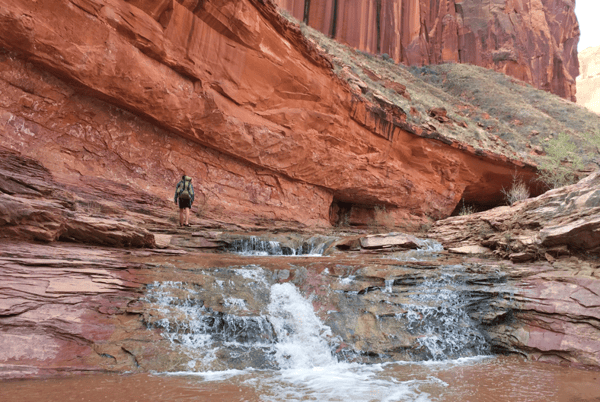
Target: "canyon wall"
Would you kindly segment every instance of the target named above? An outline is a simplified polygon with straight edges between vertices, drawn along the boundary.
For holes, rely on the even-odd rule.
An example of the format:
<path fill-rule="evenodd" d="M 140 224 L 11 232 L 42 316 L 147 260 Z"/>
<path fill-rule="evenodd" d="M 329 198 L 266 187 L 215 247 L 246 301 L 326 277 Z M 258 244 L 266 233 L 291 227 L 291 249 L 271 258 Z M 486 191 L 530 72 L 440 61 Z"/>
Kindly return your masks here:
<path fill-rule="evenodd" d="M 574 10 L 575 0 L 362 0 L 355 1 L 341 0 L 276 0 L 277 4 L 288 11 L 297 19 L 344 43 L 369 53 L 388 54 L 397 62 L 409 65 L 422 65 L 452 62 L 473 64 L 503 72 L 537 87 L 574 101 L 576 92 L 575 79 L 578 74 L 577 46 L 579 35 L 579 28 Z"/>
<path fill-rule="evenodd" d="M 485 195 L 498 194 L 516 169 L 531 179 L 535 173 L 531 167 L 447 140 L 435 139 L 431 132 L 406 125 L 354 94 L 348 84 L 333 74 L 331 63 L 317 52 L 295 27 L 279 16 L 271 2 L 217 0 L 198 3 L 181 1 L 61 0 L 42 2 L 0 0 L 0 130 L 2 146 L 40 162 L 59 181 L 75 185 L 78 192 L 87 191 L 99 198 L 111 196 L 115 200 L 137 197 L 139 189 L 166 203 L 172 199 L 172 189 L 182 171 L 195 178 L 205 215 L 252 225 L 290 222 L 302 226 L 329 226 L 333 204 L 387 205 L 396 222 L 446 216 L 454 210 L 466 188 L 484 188 Z M 120 194 L 105 183 L 124 185 Z"/>
<path fill-rule="evenodd" d="M 600 114 L 600 46 L 586 49 L 578 54 L 581 73 L 577 78 L 577 103 L 587 108 L 596 113 Z"/>

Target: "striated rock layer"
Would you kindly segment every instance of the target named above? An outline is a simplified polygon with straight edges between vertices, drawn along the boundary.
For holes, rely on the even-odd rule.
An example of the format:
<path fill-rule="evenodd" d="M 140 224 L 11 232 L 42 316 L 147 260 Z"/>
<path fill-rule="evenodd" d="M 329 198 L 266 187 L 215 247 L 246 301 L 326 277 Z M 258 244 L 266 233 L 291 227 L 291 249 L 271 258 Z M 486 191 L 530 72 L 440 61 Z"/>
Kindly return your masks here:
<path fill-rule="evenodd" d="M 533 357 L 556 362 L 573 361 L 597 366 L 600 361 L 600 345 L 598 333 L 600 329 L 600 265 L 597 257 L 600 250 L 600 172 L 596 172 L 576 184 L 550 191 L 538 197 L 519 202 L 510 207 L 502 207 L 471 215 L 451 218 L 436 222 L 429 234 L 455 252 L 468 253 L 474 249 L 481 253 L 492 250 L 496 255 L 510 259 L 517 264 L 537 259 L 543 261 L 516 266 L 509 275 L 516 277 L 514 321 L 502 323 L 491 331 L 496 334 L 498 342 L 513 350 L 524 350 Z"/>
<path fill-rule="evenodd" d="M 479 0 L 363 0 L 358 1 L 338 0 L 275 0 L 279 6 L 286 9 L 296 18 L 332 37 L 349 45 L 371 53 L 388 54 L 397 62 L 413 65 L 437 64 L 450 62 L 469 63 L 500 71 L 567 99 L 575 101 L 576 86 L 575 79 L 579 73 L 579 68 L 576 49 L 579 36 L 579 28 L 574 10 L 575 0 L 503 0 L 499 1 Z"/>
<path fill-rule="evenodd" d="M 123 200 L 140 197 L 142 192 L 166 202 L 172 199 L 172 188 L 183 170 L 194 178 L 199 195 L 197 204 L 202 214 L 243 224 L 262 225 L 288 221 L 299 226 L 327 226 L 337 219 L 335 205 L 385 205 L 394 223 L 449 216 L 467 188 L 486 189 L 469 196 L 490 203 L 516 171 L 527 181 L 536 175 L 533 168 L 405 124 L 391 113 L 355 96 L 347 84 L 333 75 L 331 63 L 316 52 L 295 27 L 280 17 L 271 2 L 216 0 L 199 3 L 182 1 L 62 0 L 40 2 L 0 0 L 0 137 L 3 146 L 42 163 L 58 182 L 76 185 L 76 191 L 86 192 L 101 200 L 106 192 L 118 203 L 119 189 Z"/>
<path fill-rule="evenodd" d="M 389 249 L 380 255 L 338 251 L 328 257 L 286 257 L 252 257 L 198 252 L 191 243 L 195 237 L 188 235 L 172 243 L 189 243 L 187 250 L 121 250 L 62 243 L 47 245 L 12 242 L 0 242 L 0 274 L 4 285 L 0 289 L 0 378 L 34 377 L 60 373 L 100 371 L 199 371 L 275 367 L 264 349 L 277 340 L 266 317 L 272 284 L 291 281 L 311 303 L 316 314 L 331 328 L 336 352 L 340 358 L 368 362 L 440 359 L 508 351 L 524 355 L 533 360 L 600 368 L 600 264 L 563 257 L 556 261 L 521 264 L 469 257 L 461 258 L 439 251 L 426 253 L 422 250 L 405 252 Z M 431 348 L 424 342 L 432 325 L 441 336 Z M 213 342 L 190 346 L 189 337 L 211 335 Z M 214 358 L 201 358 L 214 351 Z M 349 238 L 336 243 L 342 246 Z"/>
<path fill-rule="evenodd" d="M 429 233 L 431 237 L 438 239 L 445 247 L 454 248 L 470 245 L 479 245 L 493 250 L 497 255 L 517 261 L 524 261 L 542 258 L 553 260 L 557 255 L 597 253 L 600 249 L 600 172 L 595 172 L 578 183 L 549 191 L 540 196 L 515 203 L 511 206 L 501 207 L 470 215 L 452 217 L 436 222 Z"/>

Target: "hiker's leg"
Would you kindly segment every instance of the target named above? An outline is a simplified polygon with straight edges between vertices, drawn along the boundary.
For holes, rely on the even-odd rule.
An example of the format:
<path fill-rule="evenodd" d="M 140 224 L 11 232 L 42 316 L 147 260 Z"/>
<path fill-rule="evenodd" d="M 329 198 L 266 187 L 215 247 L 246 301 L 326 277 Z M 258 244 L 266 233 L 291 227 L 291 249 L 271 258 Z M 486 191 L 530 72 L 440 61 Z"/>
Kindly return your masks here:
<path fill-rule="evenodd" d="M 184 209 L 182 208 L 180 208 L 179 219 L 180 226 L 183 226 L 184 222 Z"/>
<path fill-rule="evenodd" d="M 188 225 L 189 225 L 189 216 L 190 208 L 186 208 L 185 211 L 185 224 Z"/>

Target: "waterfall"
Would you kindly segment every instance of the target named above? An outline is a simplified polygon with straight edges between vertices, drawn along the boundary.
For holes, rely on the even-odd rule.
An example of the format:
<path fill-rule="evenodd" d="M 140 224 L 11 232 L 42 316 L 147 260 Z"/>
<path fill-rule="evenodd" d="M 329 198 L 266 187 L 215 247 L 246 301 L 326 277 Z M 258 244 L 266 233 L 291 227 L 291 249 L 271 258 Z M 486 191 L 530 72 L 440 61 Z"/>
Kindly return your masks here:
<path fill-rule="evenodd" d="M 430 360 L 444 360 L 467 356 L 490 355 L 490 347 L 485 337 L 468 314 L 468 309 L 479 295 L 475 289 L 468 288 L 460 271 L 465 268 L 461 266 L 446 266 L 437 272 L 433 272 L 431 276 L 415 282 L 404 288 L 403 301 L 399 305 L 402 312 L 396 313 L 395 318 L 403 322 L 409 333 L 416 336 L 417 343 L 422 347 L 414 354 L 414 358 Z M 390 293 L 389 287 L 387 283 L 385 292 Z"/>
<path fill-rule="evenodd" d="M 246 256 L 321 256 L 327 244 L 331 243 L 332 239 L 311 238 L 295 245 L 282 245 L 279 241 L 261 239 L 255 236 L 248 237 L 234 240 L 228 248 L 228 251 Z"/>
<path fill-rule="evenodd" d="M 361 294 L 356 291 L 343 292 L 332 290 L 340 299 L 337 306 L 339 311 L 327 316 L 328 323 L 336 329 L 335 333 L 316 316 L 311 302 L 301 295 L 298 288 L 291 283 L 277 283 L 279 272 L 266 271 L 255 264 L 241 268 L 213 270 L 211 286 L 201 286 L 179 282 L 164 282 L 149 285 L 146 299 L 151 305 L 147 325 L 152 328 L 161 328 L 164 336 L 198 364 L 198 370 L 230 368 L 280 368 L 329 366 L 338 361 L 386 361 L 385 356 L 362 358 L 371 349 L 353 350 L 351 335 L 353 322 L 343 317 L 356 317 L 357 309 L 365 311 L 387 305 L 384 315 L 376 317 L 379 323 L 376 330 L 388 336 L 387 349 L 398 350 L 397 359 L 426 360 L 443 360 L 490 354 L 490 347 L 473 316 L 482 316 L 480 300 L 486 295 L 479 288 L 489 288 L 490 284 L 486 282 L 467 283 L 463 266 L 443 266 L 421 273 L 400 278 L 386 278 L 381 288 L 368 288 Z M 352 286 L 356 276 L 344 278 L 332 277 L 338 287 Z M 341 354 L 332 353 L 342 344 L 347 344 Z M 204 301 L 211 298 L 211 302 L 205 305 Z M 220 306 L 217 310 L 207 306 Z"/>
<path fill-rule="evenodd" d="M 147 301 L 154 307 L 152 311 L 158 317 L 146 323 L 152 328 L 161 328 L 165 337 L 172 342 L 173 347 L 183 349 L 190 359 L 185 369 L 171 375 L 201 375 L 205 381 L 215 381 L 236 376 L 244 377 L 243 383 L 261 391 L 261 400 L 271 402 L 314 400 L 325 401 L 350 400 L 360 402 L 383 401 L 429 402 L 431 398 L 420 388 L 444 385 L 439 379 L 432 377 L 399 382 L 392 375 L 383 373 L 383 366 L 379 364 L 368 365 L 339 361 L 333 352 L 339 345 L 340 340 L 316 315 L 311 302 L 291 283 L 269 285 L 268 274 L 259 267 L 247 267 L 236 274 L 235 281 L 220 280 L 214 285 L 224 292 L 246 280 L 258 285 L 261 291 L 269 295 L 262 314 L 244 317 L 239 314 L 248 313 L 248 306 L 237 299 L 223 298 L 231 301 L 228 305 L 229 313 L 218 313 L 204 306 L 199 298 L 206 296 L 193 285 L 180 282 L 153 283 L 148 288 Z M 242 360 L 247 366 L 235 365 Z"/>
<path fill-rule="evenodd" d="M 246 366 L 258 368 L 278 368 L 326 366 L 337 362 L 332 352 L 341 341 L 332 335 L 331 329 L 323 324 L 314 312 L 311 302 L 304 298 L 293 284 L 287 283 L 270 285 L 266 271 L 259 267 L 250 266 L 242 269 L 230 270 L 235 273 L 235 281 L 215 280 L 215 285 L 222 294 L 223 311 L 216 311 L 205 306 L 202 299 L 207 293 L 198 290 L 194 285 L 180 282 L 157 282 L 149 285 L 146 299 L 151 305 L 151 317 L 146 322 L 149 327 L 162 329 L 163 336 L 187 354 L 194 362 L 193 366 L 200 370 L 209 370 L 225 368 L 244 368 L 239 358 L 244 357 Z M 257 314 L 250 311 L 245 300 L 238 297 L 228 296 L 231 291 L 253 285 L 252 293 L 267 295 L 269 299 Z"/>
<path fill-rule="evenodd" d="M 337 359 L 332 354 L 333 336 L 330 328 L 324 325 L 314 312 L 312 304 L 300 295 L 296 287 L 290 283 L 276 284 L 271 288 L 271 301 L 268 307 L 269 319 L 275 330 L 278 342 L 275 346 L 276 356 L 279 367 L 284 368 L 303 368 L 328 366 L 337 363 Z"/>

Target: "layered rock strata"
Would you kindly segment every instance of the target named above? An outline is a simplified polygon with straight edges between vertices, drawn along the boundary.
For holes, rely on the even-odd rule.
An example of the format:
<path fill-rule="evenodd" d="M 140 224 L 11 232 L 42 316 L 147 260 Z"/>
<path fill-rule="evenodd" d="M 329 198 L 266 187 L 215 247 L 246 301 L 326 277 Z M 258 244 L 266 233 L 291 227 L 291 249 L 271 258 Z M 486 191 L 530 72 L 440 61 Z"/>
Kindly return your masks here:
<path fill-rule="evenodd" d="M 488 211 L 468 215 L 453 217 L 435 222 L 428 235 L 439 240 L 446 247 L 451 249 L 471 245 L 487 247 L 497 255 L 516 261 L 526 261 L 540 258 L 552 261 L 559 255 L 596 254 L 600 249 L 600 172 L 595 172 L 576 184 L 551 190 L 537 197 L 520 201 L 511 206 L 494 208 Z"/>
<path fill-rule="evenodd" d="M 0 246 L 0 267 L 4 284 L 0 298 L 0 378 L 31 377 L 77 372 L 128 370 L 137 367 L 136 358 L 129 350 L 142 342 L 147 353 L 152 353 L 147 342 L 160 337 L 146 330 L 136 315 L 128 314 L 128 309 L 135 310 L 133 306 L 139 297 L 138 290 L 142 284 L 131 274 L 141 265 L 125 262 L 125 253 L 112 249 L 63 244 L 59 246 L 49 246 L 3 241 Z"/>
<path fill-rule="evenodd" d="M 477 354 L 480 345 L 484 354 L 501 351 L 522 354 L 533 360 L 599 368 L 600 294 L 600 267 L 597 262 L 563 258 L 551 263 L 516 264 L 470 257 L 460 258 L 441 251 L 425 254 L 419 251 L 381 255 L 336 252 L 334 257 L 297 257 L 291 265 L 289 257 L 253 257 L 249 266 L 247 256 L 198 253 L 193 246 L 186 250 L 126 251 L 70 244 L 36 245 L 3 241 L 0 245 L 0 265 L 4 285 L 0 292 L 0 378 L 29 377 L 93 371 L 199 371 L 254 367 L 273 367 L 264 348 L 276 341 L 265 315 L 272 284 L 290 282 L 309 300 L 320 319 L 333 330 L 338 358 L 370 362 L 437 359 Z M 436 355 L 422 342 L 428 325 L 437 327 L 444 339 L 438 339 L 441 355 Z M 186 344 L 186 338 L 213 336 L 211 344 Z M 208 348 L 218 348 L 216 358 L 203 360 Z M 439 310 L 432 303 L 442 303 Z"/>
<path fill-rule="evenodd" d="M 514 266 L 510 275 L 516 278 L 514 315 L 516 320 L 495 328 L 500 343 L 516 349 L 527 351 L 532 357 L 555 362 L 576 361 L 582 364 L 598 365 L 600 345 L 598 334 L 600 327 L 600 265 L 597 258 L 600 247 L 600 172 L 596 172 L 576 184 L 550 191 L 538 197 L 519 202 L 509 207 L 502 207 L 471 215 L 449 218 L 435 223 L 429 234 L 454 252 L 484 254 L 492 252 L 498 256 L 509 258 L 516 263 L 539 259 L 540 262 Z"/>
<path fill-rule="evenodd" d="M 291 13 L 295 18 L 344 43 L 370 53 L 387 54 L 397 62 L 412 65 L 438 64 L 452 62 L 469 63 L 500 71 L 567 99 L 575 101 L 576 86 L 575 79 L 578 74 L 577 44 L 579 36 L 579 28 L 574 10 L 575 0 L 538 0 L 534 1 L 514 0 L 493 1 L 473 0 L 362 0 L 358 1 L 332 0 L 276 0 L 277 4 Z"/>
<path fill-rule="evenodd" d="M 155 247 L 154 235 L 140 225 L 145 219 L 136 218 L 125 210 L 122 203 L 111 202 L 108 194 L 99 202 L 89 198 L 83 198 L 81 192 L 71 191 L 66 187 L 55 182 L 50 172 L 34 160 L 21 157 L 12 152 L 0 148 L 0 227 L 2 231 L 0 238 L 48 242 L 59 240 L 118 247 Z M 110 188 L 105 183 L 103 187 L 105 191 Z"/>
<path fill-rule="evenodd" d="M 294 26 L 281 19 L 268 2 L 214 0 L 197 6 L 188 2 L 168 1 L 160 2 L 108 0 L 61 0 L 33 4 L 24 0 L 0 3 L 1 81 L 3 98 L 1 106 L 0 127 L 3 145 L 36 160 L 51 171 L 57 181 L 68 183 L 75 176 L 80 187 L 102 188 L 87 177 L 99 177 L 117 185 L 129 186 L 165 201 L 172 198 L 171 189 L 182 170 L 195 178 L 204 215 L 252 225 L 291 222 L 299 226 L 330 226 L 334 204 L 386 205 L 395 223 L 450 215 L 467 188 L 486 188 L 496 195 L 516 169 L 526 178 L 534 178 L 534 170 L 519 163 L 453 142 L 403 123 L 392 113 L 355 97 L 347 84 L 336 78 L 327 59 L 319 55 Z"/>

